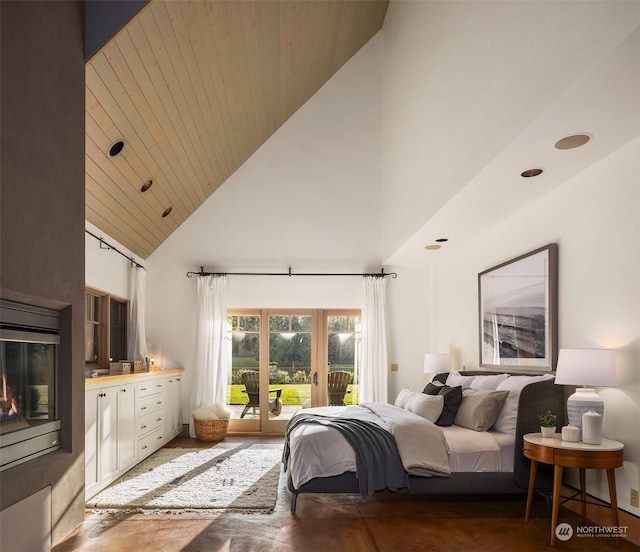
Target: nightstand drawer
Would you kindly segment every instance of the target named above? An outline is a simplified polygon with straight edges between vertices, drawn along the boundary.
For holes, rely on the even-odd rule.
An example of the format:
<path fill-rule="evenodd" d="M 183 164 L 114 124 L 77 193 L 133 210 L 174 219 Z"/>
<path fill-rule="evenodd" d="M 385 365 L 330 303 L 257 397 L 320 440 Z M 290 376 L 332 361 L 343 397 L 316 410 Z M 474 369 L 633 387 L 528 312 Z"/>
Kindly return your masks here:
<path fill-rule="evenodd" d="M 553 464 L 554 454 L 554 450 L 552 447 L 548 447 L 535 444 L 524 441 L 524 456 L 532 460 L 549 464 Z"/>

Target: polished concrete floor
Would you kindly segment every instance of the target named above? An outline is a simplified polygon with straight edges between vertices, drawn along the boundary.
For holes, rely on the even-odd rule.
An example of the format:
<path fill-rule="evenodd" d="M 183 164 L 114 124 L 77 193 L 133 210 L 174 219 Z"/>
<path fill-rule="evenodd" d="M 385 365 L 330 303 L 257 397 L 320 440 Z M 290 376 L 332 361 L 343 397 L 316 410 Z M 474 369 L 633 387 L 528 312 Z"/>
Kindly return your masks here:
<path fill-rule="evenodd" d="M 171 552 L 176 551 L 201 552 L 343 552 L 482 551 L 501 552 L 553 550 L 549 545 L 550 519 L 544 498 L 539 497 L 534 501 L 533 516 L 528 524 L 524 524 L 525 497 L 466 496 L 460 497 L 425 497 L 381 492 L 363 502 L 358 496 L 336 495 L 303 495 L 299 498 L 296 516 L 290 513 L 290 494 L 286 488 L 285 478 L 282 474 L 277 504 L 273 514 L 245 514 L 237 513 L 215 514 L 88 515 L 82 526 L 53 548 L 54 552 L 84 551 L 99 552 Z M 560 551 L 587 551 L 616 550 L 613 539 L 574 537 L 568 541 L 557 543 L 555 548 Z M 181 437 L 171 442 L 170 446 L 187 448 L 212 445 Z M 563 508 L 560 520 L 575 526 L 582 525 L 581 517 Z M 229 436 L 226 441 L 243 442 L 256 440 L 260 442 L 281 442 L 281 438 L 257 438 Z M 629 542 L 622 540 L 620 551 L 640 550 Z"/>

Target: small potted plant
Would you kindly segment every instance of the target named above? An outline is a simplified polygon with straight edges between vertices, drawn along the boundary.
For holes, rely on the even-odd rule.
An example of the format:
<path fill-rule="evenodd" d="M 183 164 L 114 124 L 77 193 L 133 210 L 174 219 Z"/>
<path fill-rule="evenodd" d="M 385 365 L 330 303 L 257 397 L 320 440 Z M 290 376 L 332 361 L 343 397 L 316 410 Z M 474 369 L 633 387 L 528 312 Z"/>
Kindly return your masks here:
<path fill-rule="evenodd" d="M 553 437 L 556 431 L 557 415 L 553 413 L 549 410 L 544 413 L 537 416 L 541 426 L 541 432 L 543 437 Z"/>

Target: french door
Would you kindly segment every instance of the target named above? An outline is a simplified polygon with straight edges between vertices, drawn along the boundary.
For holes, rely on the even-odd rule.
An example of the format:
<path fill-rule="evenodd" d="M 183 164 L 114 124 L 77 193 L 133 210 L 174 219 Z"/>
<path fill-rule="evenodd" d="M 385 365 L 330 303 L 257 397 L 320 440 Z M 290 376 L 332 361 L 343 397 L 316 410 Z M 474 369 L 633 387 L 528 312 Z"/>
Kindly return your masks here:
<path fill-rule="evenodd" d="M 300 409 L 329 404 L 357 404 L 360 349 L 360 312 L 355 310 L 284 309 L 230 309 L 228 313 L 229 338 L 231 345 L 231 358 L 228 370 L 227 406 L 231 412 L 230 431 L 283 433 L 288 420 Z"/>

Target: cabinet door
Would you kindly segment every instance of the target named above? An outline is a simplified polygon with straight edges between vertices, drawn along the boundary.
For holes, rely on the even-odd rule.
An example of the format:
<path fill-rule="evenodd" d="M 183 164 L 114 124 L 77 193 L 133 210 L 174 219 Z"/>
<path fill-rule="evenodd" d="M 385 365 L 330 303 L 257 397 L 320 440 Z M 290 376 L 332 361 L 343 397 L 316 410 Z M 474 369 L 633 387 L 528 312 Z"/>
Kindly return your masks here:
<path fill-rule="evenodd" d="M 85 498 L 89 497 L 98 490 L 100 484 L 98 462 L 98 448 L 99 422 L 98 409 L 99 399 L 98 395 L 102 391 L 94 389 L 86 391 L 85 396 Z"/>
<path fill-rule="evenodd" d="M 179 435 L 182 431 L 183 427 L 182 420 L 182 376 L 175 377 L 175 393 L 176 400 L 174 408 L 175 422 L 175 429 L 174 436 Z"/>
<path fill-rule="evenodd" d="M 99 397 L 99 463 L 100 481 L 103 483 L 116 477 L 118 470 L 118 399 L 120 387 L 114 386 L 100 389 Z"/>
<path fill-rule="evenodd" d="M 136 433 L 135 414 L 136 406 L 135 399 L 136 383 L 132 383 L 120 386 L 118 401 L 118 466 L 120 471 L 126 470 L 135 463 L 137 456 Z"/>
<path fill-rule="evenodd" d="M 175 377 L 164 377 L 165 405 L 165 440 L 168 441 L 172 439 L 176 434 L 176 421 L 177 399 L 176 395 L 177 389 L 177 383 Z"/>

